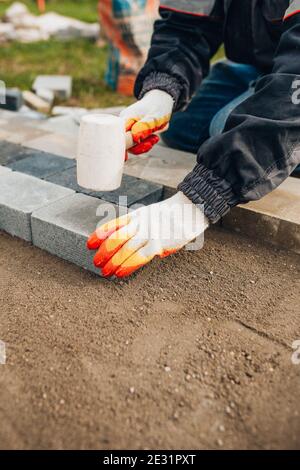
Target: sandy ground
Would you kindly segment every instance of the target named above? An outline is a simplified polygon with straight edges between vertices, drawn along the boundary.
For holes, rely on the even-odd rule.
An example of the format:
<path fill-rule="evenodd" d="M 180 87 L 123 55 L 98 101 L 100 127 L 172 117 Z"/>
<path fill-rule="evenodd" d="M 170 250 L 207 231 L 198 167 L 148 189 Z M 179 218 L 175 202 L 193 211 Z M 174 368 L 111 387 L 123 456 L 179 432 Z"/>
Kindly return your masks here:
<path fill-rule="evenodd" d="M 232 448 L 300 448 L 300 365 L 292 365 L 292 341 L 300 338 L 300 312 L 299 308 L 300 268 L 299 257 L 264 247 L 216 228 L 207 235 L 205 248 L 201 252 L 193 253 L 184 251 L 161 262 L 155 262 L 130 280 L 108 282 L 4 234 L 0 234 L 0 338 L 7 343 L 7 365 L 0 365 L 0 448 L 66 449 L 71 448 L 89 449 Z"/>

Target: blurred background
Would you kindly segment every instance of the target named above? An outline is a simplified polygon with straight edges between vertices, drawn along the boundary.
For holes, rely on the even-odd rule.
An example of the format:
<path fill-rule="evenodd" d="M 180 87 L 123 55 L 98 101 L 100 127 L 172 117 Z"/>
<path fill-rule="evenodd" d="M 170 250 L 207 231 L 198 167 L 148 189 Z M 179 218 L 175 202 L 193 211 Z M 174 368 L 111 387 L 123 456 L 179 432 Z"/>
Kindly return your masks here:
<path fill-rule="evenodd" d="M 150 43 L 153 23 L 158 16 L 159 0 L 23 0 L 19 2 L 8 0 L 0 0 L 0 78 L 8 88 L 16 88 L 19 93 L 33 91 L 33 83 L 39 75 L 68 75 L 72 80 L 72 90 L 70 95 L 64 99 L 56 99 L 51 104 L 51 109 L 56 105 L 89 108 L 99 108 L 129 105 L 133 100 L 133 87 L 136 75 L 146 58 Z M 33 96 L 33 103 L 25 101 L 33 109 L 40 110 L 40 106 L 35 104 Z M 7 109 L 17 110 L 19 105 L 15 109 L 11 107 Z M 219 56 L 223 54 L 221 49 Z"/>
<path fill-rule="evenodd" d="M 107 67 L 109 47 L 105 39 L 95 40 L 86 39 L 78 37 L 71 40 L 62 40 L 54 38 L 25 43 L 15 39 L 9 40 L 1 38 L 0 71 L 0 77 L 5 83 L 7 87 L 17 87 L 23 90 L 30 89 L 35 78 L 41 74 L 50 74 L 71 75 L 73 79 L 73 87 L 71 99 L 61 103 L 67 105 L 87 107 L 101 107 L 125 105 L 133 100 L 118 93 L 107 85 L 104 79 Z M 54 12 L 90 23 L 99 22 L 98 5 L 98 0 L 46 0 L 46 11 Z M 31 13 L 38 15 L 39 9 L 35 0 L 23 0 L 22 3 L 26 5 Z M 0 0 L 0 16 L 4 18 L 6 10 L 15 2 Z"/>

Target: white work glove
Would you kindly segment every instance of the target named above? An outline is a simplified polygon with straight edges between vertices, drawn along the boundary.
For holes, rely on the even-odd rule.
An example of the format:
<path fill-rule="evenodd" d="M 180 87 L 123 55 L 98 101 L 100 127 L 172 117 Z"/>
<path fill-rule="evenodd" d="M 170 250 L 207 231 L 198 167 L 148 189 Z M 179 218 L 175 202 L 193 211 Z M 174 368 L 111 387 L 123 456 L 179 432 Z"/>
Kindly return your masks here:
<path fill-rule="evenodd" d="M 111 221 L 98 228 L 90 237 L 86 246 L 91 250 L 97 250 L 94 260 L 95 266 L 101 269 L 104 276 L 112 276 L 123 277 L 127 276 L 148 263 L 156 256 L 163 258 L 177 251 L 203 233 L 209 223 L 201 209 L 190 201 L 181 191 L 166 200 L 149 206 L 143 207 Z M 200 249 L 202 245 L 202 239 L 195 245 L 189 249 Z"/>
<path fill-rule="evenodd" d="M 134 143 L 136 144 L 129 150 L 130 153 L 139 154 L 147 152 L 159 141 L 159 137 L 155 133 L 167 129 L 171 116 L 174 104 L 173 98 L 167 93 L 163 91 L 155 89 L 146 93 L 143 98 L 127 108 L 120 113 L 121 117 L 125 118 L 126 122 L 126 131 L 131 131 Z"/>

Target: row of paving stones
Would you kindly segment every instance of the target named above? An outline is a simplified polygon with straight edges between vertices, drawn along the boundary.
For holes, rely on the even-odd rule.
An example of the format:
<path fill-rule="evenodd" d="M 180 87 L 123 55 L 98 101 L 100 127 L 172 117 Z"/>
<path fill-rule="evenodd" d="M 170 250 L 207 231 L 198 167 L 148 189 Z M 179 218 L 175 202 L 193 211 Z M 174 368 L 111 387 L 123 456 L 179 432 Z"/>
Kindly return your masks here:
<path fill-rule="evenodd" d="M 300 201 L 300 181 L 294 178 L 288 178 L 279 188 L 260 200 L 233 209 L 221 222 L 224 227 L 280 247 L 300 253 L 300 213 L 299 209 Z M 40 151 L 44 151 L 73 159 L 76 151 L 76 144 L 78 129 L 73 118 L 64 116 L 43 121 L 36 121 L 25 119 L 7 111 L 0 111 L 0 121 L 1 127 L 0 138 L 19 143 Z M 178 184 L 194 166 L 196 157 L 189 153 L 167 148 L 162 145 L 157 145 L 151 151 L 149 155 L 136 157 L 129 159 L 124 168 L 125 174 L 164 186 L 164 197 L 167 197 L 175 192 Z M 74 170 L 67 171 L 63 176 L 69 180 L 69 187 L 76 191 L 76 186 L 71 186 L 71 183 L 75 185 Z M 121 110 L 108 109 L 101 112 L 117 112 Z"/>
<path fill-rule="evenodd" d="M 122 185 L 119 190 L 105 193 L 87 191 L 77 185 L 76 178 L 76 164 L 75 160 L 37 151 L 18 145 L 0 141 L 0 229 L 12 235 L 23 239 L 42 249 L 91 271 L 99 273 L 94 267 L 91 254 L 86 250 L 86 243 L 88 236 L 100 224 L 124 213 L 131 207 L 141 204 L 149 204 L 161 200 L 163 193 L 163 186 L 130 176 L 124 175 Z"/>

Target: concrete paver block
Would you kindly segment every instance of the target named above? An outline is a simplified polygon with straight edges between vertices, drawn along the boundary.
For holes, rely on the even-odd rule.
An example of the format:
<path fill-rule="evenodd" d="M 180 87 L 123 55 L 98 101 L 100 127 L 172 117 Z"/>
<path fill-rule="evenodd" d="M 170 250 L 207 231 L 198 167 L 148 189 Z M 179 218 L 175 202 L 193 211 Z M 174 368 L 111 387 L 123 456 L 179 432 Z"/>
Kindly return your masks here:
<path fill-rule="evenodd" d="M 73 194 L 73 191 L 18 172 L 9 172 L 0 176 L 0 230 L 3 230 L 12 235 L 28 241 L 32 241 L 31 222 L 31 216 L 32 212 L 55 201 L 64 198 Z"/>
<path fill-rule="evenodd" d="M 80 187 L 77 183 L 77 171 L 74 167 L 61 173 L 58 173 L 47 178 L 46 180 L 63 186 L 72 189 L 72 190 L 96 197 L 104 201 L 119 205 L 119 196 L 127 197 L 127 199 L 120 200 L 120 204 L 130 207 L 136 204 L 142 204 L 147 205 L 159 201 L 162 197 L 163 187 L 159 185 L 129 176 L 125 175 L 124 174 L 121 187 L 117 190 L 109 192 L 94 192 L 85 188 Z"/>
<path fill-rule="evenodd" d="M 8 165 L 11 169 L 34 176 L 40 178 L 44 179 L 50 176 L 63 171 L 76 165 L 76 161 L 44 152 L 33 150 L 30 151 L 30 156 L 19 161 L 12 163 Z"/>
<path fill-rule="evenodd" d="M 42 113 L 46 113 L 47 114 L 50 110 L 51 105 L 50 105 L 48 101 L 46 101 L 39 96 L 34 93 L 30 91 L 27 90 L 23 92 L 23 98 L 25 103 L 31 108 Z"/>
<path fill-rule="evenodd" d="M 45 135 L 24 141 L 25 145 L 32 148 L 61 156 L 72 159 L 76 157 L 77 149 L 77 136 L 53 133 L 49 133 Z M 46 132 L 45 130 L 40 129 L 38 130 Z"/>
<path fill-rule="evenodd" d="M 55 255 L 95 273 L 99 275 L 99 269 L 96 269 L 93 263 L 93 258 L 95 253 L 89 251 L 86 247 L 86 243 L 89 235 L 101 224 L 118 216 L 126 212 L 127 209 L 117 208 L 112 204 L 106 203 L 95 198 L 81 194 L 76 194 L 61 200 L 35 211 L 32 216 L 32 237 L 34 245 Z"/>
<path fill-rule="evenodd" d="M 30 151 L 30 149 L 28 149 L 18 144 L 16 144 L 6 141 L 0 141 L 0 165 L 6 166 L 7 165 L 14 162 L 22 159 L 28 156 L 28 151 Z"/>
<path fill-rule="evenodd" d="M 138 204 L 148 205 L 157 202 L 162 199 L 163 189 L 162 185 L 154 183 L 138 178 L 126 175 L 123 175 L 122 184 L 118 190 L 106 192 L 92 192 L 91 195 L 111 203 L 125 205 L 129 207 Z M 124 199 L 124 203 L 118 198 L 125 197 L 128 199 Z"/>
<path fill-rule="evenodd" d="M 290 177 L 286 180 L 275 190 L 260 200 L 251 202 L 245 205 L 241 205 L 231 210 L 222 220 L 223 227 L 230 229 L 255 239 L 259 239 L 284 249 L 290 250 L 300 254 L 300 183 L 298 179 Z"/>
<path fill-rule="evenodd" d="M 126 163 L 124 167 L 124 172 L 128 175 L 134 176 L 140 178 L 170 187 L 175 188 L 194 167 L 196 163 L 196 155 L 168 148 L 161 145 L 155 145 L 151 151 L 146 156 L 132 157 Z"/>
<path fill-rule="evenodd" d="M 47 89 L 53 91 L 58 98 L 63 99 L 68 99 L 71 97 L 72 89 L 72 79 L 70 76 L 60 75 L 39 75 L 35 80 L 33 84 L 33 88 L 37 93 L 39 89 Z"/>
<path fill-rule="evenodd" d="M 43 129 L 49 132 L 61 135 L 77 137 L 79 133 L 79 124 L 76 120 L 73 115 L 65 115 L 61 116 L 56 116 L 48 119 L 40 124 L 38 128 Z"/>
<path fill-rule="evenodd" d="M 48 102 L 51 106 L 54 101 L 55 95 L 54 97 L 54 92 L 48 89 L 44 89 L 40 88 L 42 89 L 38 89 L 36 94 L 42 99 L 47 102 Z"/>
<path fill-rule="evenodd" d="M 83 188 L 77 184 L 77 172 L 76 163 L 75 165 L 68 169 L 59 173 L 57 173 L 45 178 L 47 182 L 48 181 L 52 182 L 52 183 L 60 185 L 73 190 L 76 192 L 80 192 L 89 195 L 93 191 Z M 67 159 L 71 162 L 73 160 Z"/>
<path fill-rule="evenodd" d="M 11 169 L 0 165 L 0 176 L 1 176 L 10 172 L 11 172 Z"/>
<path fill-rule="evenodd" d="M 23 104 L 23 100 L 22 93 L 17 89 L 8 89 L 8 87 L 5 91 L 5 98 L 4 103 L 0 103 L 0 108 L 13 111 L 18 111 Z"/>
<path fill-rule="evenodd" d="M 5 132 L 7 136 L 4 137 L 4 140 L 17 144 L 22 144 L 24 145 L 27 140 L 31 140 L 35 139 L 40 138 L 50 133 L 45 130 L 36 127 L 38 121 L 29 117 L 28 115 L 18 112 L 19 117 L 9 120 L 5 125 L 1 126 L 1 130 Z M 31 111 L 32 114 L 34 111 Z"/>

